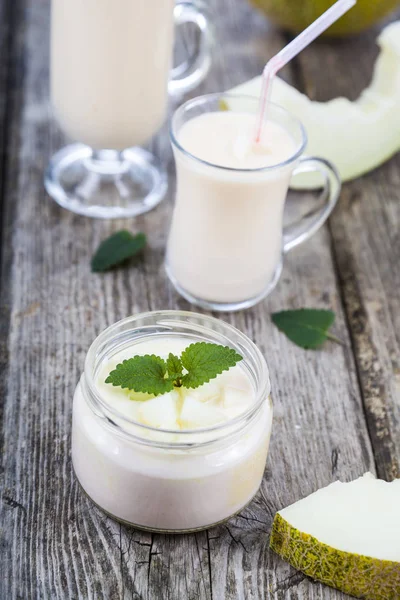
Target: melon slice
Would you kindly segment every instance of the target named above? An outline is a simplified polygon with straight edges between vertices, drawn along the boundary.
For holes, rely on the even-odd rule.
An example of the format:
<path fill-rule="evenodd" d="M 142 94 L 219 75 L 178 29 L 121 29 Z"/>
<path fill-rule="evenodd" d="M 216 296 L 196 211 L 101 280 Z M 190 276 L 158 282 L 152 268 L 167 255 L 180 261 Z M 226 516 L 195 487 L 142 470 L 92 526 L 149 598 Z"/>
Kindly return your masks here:
<path fill-rule="evenodd" d="M 226 420 L 225 414 L 210 403 L 205 403 L 200 401 L 191 395 L 184 396 L 185 397 L 179 421 L 183 429 L 191 429 L 207 427 L 223 422 Z"/>
<path fill-rule="evenodd" d="M 400 600 L 400 478 L 390 483 L 376 479 L 370 472 L 361 477 L 350 483 L 336 482 L 278 512 L 274 519 L 270 542 L 270 547 L 294 567 L 312 578 L 351 595 L 368 600 Z"/>
<path fill-rule="evenodd" d="M 190 396 L 202 402 L 207 402 L 213 400 L 217 400 L 221 393 L 221 386 L 219 382 L 213 380 L 195 389 L 190 389 Z"/>
<path fill-rule="evenodd" d="M 400 20 L 383 29 L 378 39 L 381 51 L 375 65 L 372 81 L 369 87 L 364 90 L 358 100 L 352 102 L 342 96 L 323 103 L 313 101 L 278 77 L 274 81 L 271 99 L 299 118 L 306 128 L 308 139 L 306 154 L 325 158 L 331 161 L 337 168 L 343 181 L 351 180 L 377 167 L 400 150 Z M 259 97 L 261 90 L 261 76 L 232 89 L 229 93 L 247 95 Z M 316 179 L 311 175 L 300 176 L 293 180 L 292 187 L 300 189 L 317 187 Z M 240 110 L 240 102 L 228 101 L 228 108 L 232 110 Z"/>
<path fill-rule="evenodd" d="M 155 397 L 153 394 L 138 392 L 133 391 L 126 388 L 120 388 L 123 393 L 132 401 L 139 402 L 143 402 L 151 399 Z"/>
<path fill-rule="evenodd" d="M 178 417 L 179 393 L 174 390 L 172 391 L 141 403 L 141 404 L 137 411 L 138 419 L 143 424 L 153 427 L 165 429 L 180 429 L 177 421 Z"/>

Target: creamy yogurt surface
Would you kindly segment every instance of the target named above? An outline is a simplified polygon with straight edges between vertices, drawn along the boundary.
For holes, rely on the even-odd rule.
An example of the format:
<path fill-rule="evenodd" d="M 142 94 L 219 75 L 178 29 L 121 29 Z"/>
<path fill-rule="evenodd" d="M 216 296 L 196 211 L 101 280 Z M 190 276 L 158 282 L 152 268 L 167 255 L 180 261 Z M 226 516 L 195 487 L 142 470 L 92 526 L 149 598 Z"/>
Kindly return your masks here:
<path fill-rule="evenodd" d="M 182 387 L 165 394 L 155 396 L 117 387 L 105 382 L 109 374 L 120 363 L 137 355 L 154 354 L 166 360 L 170 352 L 178 356 L 191 344 L 199 340 L 181 338 L 174 336 L 158 336 L 135 344 L 118 352 L 111 358 L 105 359 L 99 367 L 95 380 L 97 391 L 110 408 L 131 420 L 152 427 L 177 431 L 182 430 L 203 428 L 223 423 L 245 412 L 255 400 L 255 392 L 249 377 L 240 363 L 200 387 L 193 389 Z"/>

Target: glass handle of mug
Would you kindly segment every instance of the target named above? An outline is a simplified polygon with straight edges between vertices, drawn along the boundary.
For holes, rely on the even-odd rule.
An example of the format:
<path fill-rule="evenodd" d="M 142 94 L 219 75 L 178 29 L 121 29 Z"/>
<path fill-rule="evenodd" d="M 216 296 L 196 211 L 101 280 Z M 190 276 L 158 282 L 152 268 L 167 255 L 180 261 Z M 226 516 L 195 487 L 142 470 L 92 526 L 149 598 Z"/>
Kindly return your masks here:
<path fill-rule="evenodd" d="M 211 65 L 211 56 L 214 39 L 213 29 L 208 11 L 204 3 L 197 1 L 186 1 L 178 2 L 174 9 L 174 18 L 176 27 L 191 23 L 197 26 L 199 30 L 199 42 L 197 50 L 183 62 L 172 69 L 169 84 L 169 93 L 172 95 L 181 95 L 195 88 L 207 75 Z"/>
<path fill-rule="evenodd" d="M 284 228 L 283 235 L 283 252 L 287 253 L 293 248 L 307 240 L 323 225 L 330 215 L 338 200 L 341 189 L 341 181 L 338 173 L 335 167 L 328 161 L 322 158 L 308 157 L 302 157 L 293 172 L 293 176 L 303 173 L 318 172 L 323 176 L 324 181 L 323 188 L 319 197 L 323 205 L 319 208 L 308 212 L 297 221 Z"/>

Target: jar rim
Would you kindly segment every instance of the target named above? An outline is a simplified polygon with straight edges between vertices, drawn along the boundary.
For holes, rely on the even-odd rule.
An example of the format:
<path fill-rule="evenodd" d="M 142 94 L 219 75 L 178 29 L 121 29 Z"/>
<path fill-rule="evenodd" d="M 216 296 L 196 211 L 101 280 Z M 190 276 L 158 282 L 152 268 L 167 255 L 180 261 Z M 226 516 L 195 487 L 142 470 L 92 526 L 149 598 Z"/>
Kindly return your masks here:
<path fill-rule="evenodd" d="M 161 311 L 149 311 L 135 314 L 120 320 L 103 330 L 95 339 L 90 346 L 85 361 L 85 386 L 95 407 L 102 410 L 103 414 L 110 413 L 124 423 L 138 427 L 138 431 L 153 432 L 159 434 L 174 434 L 180 440 L 184 440 L 191 436 L 224 432 L 241 423 L 247 423 L 258 411 L 270 395 L 270 381 L 267 363 L 264 357 L 254 342 L 237 328 L 220 319 L 196 312 L 175 310 L 163 310 Z M 96 363 L 96 359 L 104 346 L 116 339 L 118 330 L 132 323 L 132 328 L 125 331 L 132 331 L 141 329 L 133 324 L 153 319 L 155 323 L 164 326 L 168 325 L 172 328 L 174 320 L 179 324 L 187 323 L 205 331 L 214 331 L 226 330 L 226 339 L 229 344 L 229 332 L 239 339 L 249 352 L 260 381 L 256 388 L 255 400 L 247 410 L 232 419 L 212 426 L 193 429 L 179 429 L 181 430 L 159 428 L 141 423 L 128 417 L 112 407 L 101 396 L 97 389 L 94 376 Z M 123 433 L 136 437 L 128 431 L 122 429 Z M 184 441 L 172 444 L 177 447 Z M 249 362 L 249 356 L 244 356 L 245 361 Z M 211 327 L 218 325 L 218 330 Z M 231 340 L 230 347 L 235 344 Z M 211 325 L 207 328 L 206 323 Z"/>

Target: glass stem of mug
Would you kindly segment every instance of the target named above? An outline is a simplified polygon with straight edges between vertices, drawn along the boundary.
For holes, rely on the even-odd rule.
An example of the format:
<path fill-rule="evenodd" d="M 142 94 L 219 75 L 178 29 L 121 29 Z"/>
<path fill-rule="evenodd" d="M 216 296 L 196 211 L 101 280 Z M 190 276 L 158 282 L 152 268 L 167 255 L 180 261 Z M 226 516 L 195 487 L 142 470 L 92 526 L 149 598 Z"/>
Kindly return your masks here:
<path fill-rule="evenodd" d="M 116 150 L 106 149 L 108 150 L 93 150 L 91 157 L 86 160 L 86 167 L 89 171 L 103 175 L 116 176 L 125 173 L 129 168 L 129 164 L 124 157 L 123 152 Z"/>

